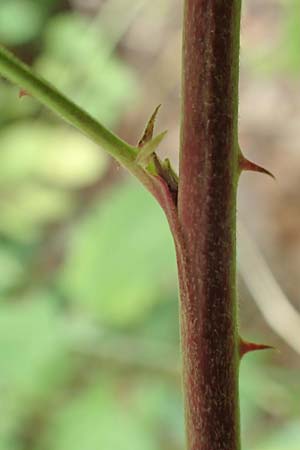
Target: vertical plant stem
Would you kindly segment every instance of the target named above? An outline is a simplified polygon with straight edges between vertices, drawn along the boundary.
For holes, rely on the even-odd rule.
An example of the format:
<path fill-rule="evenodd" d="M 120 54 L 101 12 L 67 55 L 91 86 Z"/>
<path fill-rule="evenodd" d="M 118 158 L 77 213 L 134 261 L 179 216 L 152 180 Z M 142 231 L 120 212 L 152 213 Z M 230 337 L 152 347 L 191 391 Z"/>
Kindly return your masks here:
<path fill-rule="evenodd" d="M 238 175 L 238 143 L 237 130 L 238 108 L 239 41 L 241 0 L 185 0 L 183 47 L 183 93 L 178 211 L 181 236 L 177 241 L 177 249 L 181 303 L 181 329 L 183 364 L 183 380 L 188 450 L 236 450 L 240 449 L 238 391 L 239 343 L 236 312 L 236 194 Z"/>

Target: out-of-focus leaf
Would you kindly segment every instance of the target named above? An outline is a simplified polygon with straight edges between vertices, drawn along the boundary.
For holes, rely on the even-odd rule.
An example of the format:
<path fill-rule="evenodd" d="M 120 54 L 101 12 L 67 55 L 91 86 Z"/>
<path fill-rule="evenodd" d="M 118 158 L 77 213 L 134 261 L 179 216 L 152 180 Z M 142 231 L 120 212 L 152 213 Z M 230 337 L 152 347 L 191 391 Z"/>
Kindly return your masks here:
<path fill-rule="evenodd" d="M 0 202 L 3 215 L 0 221 L 0 230 L 4 231 L 9 236 L 17 238 L 25 241 L 39 236 L 39 228 L 44 224 L 67 216 L 70 210 L 69 206 L 68 197 L 60 192 L 43 186 L 37 186 L 32 183 L 24 183 L 21 189 L 10 193 Z"/>
<path fill-rule="evenodd" d="M 284 426 L 280 428 L 274 433 L 260 444 L 250 450 L 299 450 L 300 442 L 300 420 L 293 422 L 289 423 Z"/>
<path fill-rule="evenodd" d="M 55 310 L 55 307 L 51 306 L 51 298 L 42 293 L 36 295 L 36 298 L 30 302 L 8 304 L 2 303 L 0 307 L 1 311 L 0 318 L 0 346 L 1 352 L 0 365 L 1 380 L 6 386 L 11 385 L 15 386 L 14 395 L 36 392 L 40 381 L 44 388 L 51 377 L 53 362 L 65 355 L 64 336 L 64 324 Z M 43 376 L 39 382 L 41 374 Z"/>
<path fill-rule="evenodd" d="M 134 393 L 132 401 L 135 405 L 136 413 L 144 422 L 144 426 L 151 430 L 153 435 L 157 435 L 162 442 L 168 442 L 168 448 L 184 448 L 185 437 L 184 432 L 184 415 L 182 394 L 179 388 L 179 376 L 178 379 L 178 384 L 167 382 L 164 380 L 155 380 L 143 377 L 137 385 Z"/>
<path fill-rule="evenodd" d="M 109 194 L 105 200 L 77 229 L 62 281 L 66 295 L 73 299 L 76 304 L 106 324 L 130 325 L 142 319 L 152 308 L 154 304 L 161 300 L 168 291 L 168 282 L 175 280 L 175 257 L 170 233 L 165 218 L 157 205 L 147 192 L 134 183 L 119 187 Z"/>
<path fill-rule="evenodd" d="M 38 2 L 31 0 L 1 0 L 0 5 L 0 42 L 10 45 L 16 45 L 27 42 L 34 38 L 40 32 L 44 18 L 44 9 L 43 2 Z"/>
<path fill-rule="evenodd" d="M 279 38 L 277 45 L 272 45 L 272 49 L 267 49 L 262 46 L 250 52 L 246 52 L 246 57 L 250 64 L 253 71 L 260 74 L 269 75 L 276 73 L 281 73 L 291 75 L 299 75 L 300 65 L 300 17 L 299 13 L 300 5 L 300 0 L 286 0 L 279 3 L 282 10 L 281 14 L 282 22 L 280 28 L 282 32 Z"/>
<path fill-rule="evenodd" d="M 45 32 L 45 43 L 44 52 L 36 62 L 36 69 L 59 88 L 69 95 L 73 100 L 86 109 L 93 115 L 100 118 L 104 122 L 111 125 L 119 118 L 119 111 L 133 98 L 136 88 L 133 74 L 123 62 L 110 54 L 110 46 L 105 35 L 101 31 L 99 24 L 94 24 L 77 14 L 64 13 L 56 16 L 51 20 Z"/>
<path fill-rule="evenodd" d="M 157 450 L 155 443 L 153 434 L 147 432 L 143 426 L 139 417 L 133 414 L 127 399 L 126 391 L 122 391 L 120 385 L 118 390 L 114 384 L 107 378 L 101 377 L 98 382 L 76 396 L 66 407 L 57 412 L 52 424 L 49 428 L 47 434 L 44 438 L 44 443 L 43 448 L 51 450 L 64 450 L 68 449 L 77 450 L 93 450 L 97 449 L 114 450 L 118 449 L 123 450 Z"/>
<path fill-rule="evenodd" d="M 55 127 L 42 122 L 29 122 L 4 128 L 0 135 L 0 170 L 1 176 L 0 183 L 6 185 L 13 185 L 27 179 L 33 180 L 37 178 L 46 182 L 50 182 L 56 185 L 64 187 L 79 187 L 92 182 L 100 178 L 106 167 L 107 158 L 105 154 L 99 147 L 71 128 Z"/>
<path fill-rule="evenodd" d="M 300 67 L 300 16 L 299 12 L 300 8 L 300 0 L 288 0 L 285 5 L 286 9 L 286 20 L 284 37 L 281 50 L 280 48 L 276 55 L 281 54 L 281 69 L 285 69 L 290 73 L 299 75 Z"/>
<path fill-rule="evenodd" d="M 248 355 L 241 365 L 240 380 L 241 421 L 242 427 L 242 432 L 245 442 L 249 443 L 249 448 L 252 450 L 272 431 L 273 427 L 272 423 L 266 425 L 265 416 L 278 420 L 278 417 L 289 417 L 293 421 L 293 406 L 294 404 L 291 391 L 292 381 L 288 382 L 289 370 L 282 374 L 275 365 L 269 368 L 266 364 L 267 353 L 261 353 Z M 299 396 L 298 387 L 296 398 Z M 299 414 L 297 410 L 295 417 Z"/>
<path fill-rule="evenodd" d="M 175 343 L 179 346 L 179 329 L 178 322 L 179 324 L 178 311 L 178 296 L 176 279 L 175 270 L 173 280 L 170 276 L 170 284 L 169 291 L 164 298 L 164 302 L 159 303 L 153 307 L 151 314 L 149 314 L 135 326 L 134 332 L 149 339 L 155 338 L 155 340 L 159 339 L 165 342 Z"/>
<path fill-rule="evenodd" d="M 88 185 L 101 178 L 107 164 L 107 159 L 105 153 L 95 145 L 72 129 L 47 125 L 42 122 L 28 122 L 21 125 L 15 125 L 5 128 L 0 135 L 0 205 L 2 212 L 0 219 L 0 230 L 9 236 L 23 240 L 28 240 L 38 236 L 42 226 L 49 221 L 61 220 L 70 214 L 74 205 L 74 201 L 68 192 L 62 188 L 78 188 Z"/>
<path fill-rule="evenodd" d="M 80 134 L 75 131 L 66 129 L 56 129 L 55 133 L 52 131 L 43 154 L 39 151 L 39 158 L 36 170 L 36 174 L 46 180 L 62 187 L 69 187 L 76 188 L 90 184 L 101 178 L 107 166 L 107 158 L 105 153 L 96 145 Z"/>
<path fill-rule="evenodd" d="M 4 245 L 0 247 L 0 292 L 7 289 L 12 288 L 21 275 L 23 269 L 20 261 L 13 252 L 7 249 Z"/>
<path fill-rule="evenodd" d="M 52 299 L 41 293 L 29 302 L 9 304 L 1 303 L 0 308 L 0 378 L 1 400 L 1 424 L 5 420 L 12 423 L 27 412 L 31 405 L 47 395 L 54 386 L 63 379 L 68 370 L 67 347 L 67 341 L 64 331 L 64 324 L 51 304 Z"/>
<path fill-rule="evenodd" d="M 266 393 L 265 385 L 271 386 L 272 382 L 268 379 L 267 374 L 263 371 L 264 366 L 259 366 L 258 362 L 259 358 L 262 365 L 262 356 L 257 353 L 248 355 L 248 358 L 242 361 L 241 366 L 239 383 L 240 385 L 240 399 L 241 421 L 241 428 L 244 441 L 251 445 L 258 442 L 260 438 L 265 432 L 264 427 L 262 430 L 259 426 L 260 422 L 259 417 L 260 419 L 265 411 L 263 407 L 266 402 Z"/>

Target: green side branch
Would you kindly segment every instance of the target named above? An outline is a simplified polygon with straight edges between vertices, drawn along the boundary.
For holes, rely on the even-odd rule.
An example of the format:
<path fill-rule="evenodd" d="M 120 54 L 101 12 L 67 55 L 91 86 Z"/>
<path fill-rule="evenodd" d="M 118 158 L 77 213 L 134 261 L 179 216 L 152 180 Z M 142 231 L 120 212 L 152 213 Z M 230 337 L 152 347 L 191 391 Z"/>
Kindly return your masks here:
<path fill-rule="evenodd" d="M 27 65 L 22 62 L 0 44 L 0 74 L 8 80 L 25 90 L 44 105 L 53 111 L 90 138 L 93 141 L 98 144 L 119 162 L 130 170 L 132 169 L 138 152 L 137 148 L 129 145 L 97 121 L 86 112 L 67 98 L 49 83 L 45 80 L 33 72 Z"/>
<path fill-rule="evenodd" d="M 166 134 L 165 132 L 153 137 L 154 123 L 159 107 L 157 107 L 148 122 L 142 138 L 136 146 L 131 146 L 105 127 L 86 112 L 66 97 L 48 82 L 33 72 L 31 68 L 17 58 L 0 44 L 0 74 L 11 82 L 16 84 L 43 104 L 79 130 L 106 151 L 133 174 L 156 198 L 165 211 L 170 211 L 170 198 L 175 199 L 177 190 L 177 178 L 173 176 L 174 172 L 169 163 L 162 162 L 156 154 L 156 150 Z M 165 196 L 163 180 L 171 197 Z"/>

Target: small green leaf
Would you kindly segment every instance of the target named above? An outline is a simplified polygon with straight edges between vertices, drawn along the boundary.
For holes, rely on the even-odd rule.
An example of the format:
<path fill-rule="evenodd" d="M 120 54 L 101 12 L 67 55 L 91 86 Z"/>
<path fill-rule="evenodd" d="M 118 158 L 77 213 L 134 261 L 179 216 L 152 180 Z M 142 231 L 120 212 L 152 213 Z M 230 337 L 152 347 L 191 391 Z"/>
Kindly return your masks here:
<path fill-rule="evenodd" d="M 137 165 L 138 164 L 142 166 L 145 167 L 150 163 L 151 157 L 155 152 L 157 148 L 167 134 L 167 130 L 154 137 L 151 141 L 150 141 L 143 146 L 139 152 L 136 158 Z"/>
<path fill-rule="evenodd" d="M 147 124 L 144 132 L 143 135 L 138 144 L 138 147 L 144 147 L 144 145 L 152 139 L 153 135 L 154 127 L 156 118 L 161 105 L 158 105 L 155 109 L 149 120 Z"/>

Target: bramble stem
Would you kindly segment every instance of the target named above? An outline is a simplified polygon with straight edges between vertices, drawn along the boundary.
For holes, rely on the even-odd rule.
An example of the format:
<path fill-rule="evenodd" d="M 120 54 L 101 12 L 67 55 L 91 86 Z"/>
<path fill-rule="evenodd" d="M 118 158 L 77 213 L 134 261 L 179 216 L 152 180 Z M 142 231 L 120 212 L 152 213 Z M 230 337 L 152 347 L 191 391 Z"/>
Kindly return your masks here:
<path fill-rule="evenodd" d="M 240 446 L 238 392 L 239 343 L 236 314 L 236 195 L 238 175 L 238 139 L 237 135 L 238 103 L 239 43 L 241 0 L 185 0 L 183 47 L 183 93 L 178 208 L 179 223 L 181 228 L 181 237 L 177 243 L 177 249 L 181 302 L 181 328 L 183 363 L 183 384 L 185 403 L 187 442 L 187 450 L 238 450 Z"/>
<path fill-rule="evenodd" d="M 239 40 L 241 0 L 185 0 L 183 47 L 183 95 L 179 185 L 171 167 L 156 156 L 154 144 L 158 144 L 163 136 L 159 135 L 146 145 L 137 159 L 138 150 L 120 139 L 60 93 L 6 50 L 0 46 L 0 73 L 8 79 L 27 91 L 42 103 L 57 113 L 101 146 L 140 180 L 157 199 L 165 211 L 173 234 L 177 253 L 181 306 L 181 340 L 183 360 L 183 383 L 185 403 L 187 450 L 240 450 L 238 391 L 238 375 L 240 342 L 237 329 L 236 295 L 236 194 L 238 177 L 240 172 L 237 129 L 238 107 Z M 154 165 L 154 171 L 148 171 L 149 157 Z"/>

